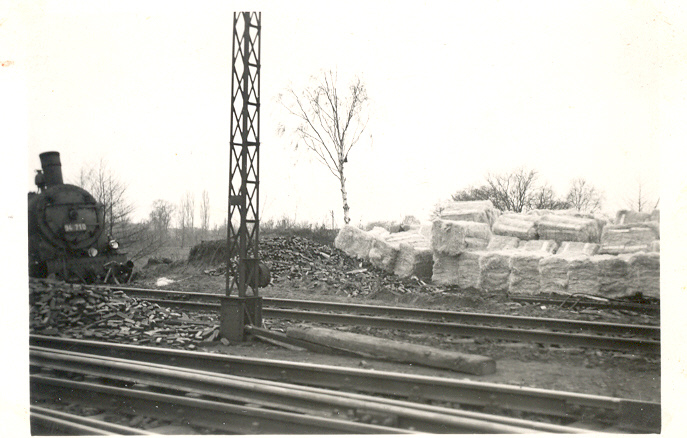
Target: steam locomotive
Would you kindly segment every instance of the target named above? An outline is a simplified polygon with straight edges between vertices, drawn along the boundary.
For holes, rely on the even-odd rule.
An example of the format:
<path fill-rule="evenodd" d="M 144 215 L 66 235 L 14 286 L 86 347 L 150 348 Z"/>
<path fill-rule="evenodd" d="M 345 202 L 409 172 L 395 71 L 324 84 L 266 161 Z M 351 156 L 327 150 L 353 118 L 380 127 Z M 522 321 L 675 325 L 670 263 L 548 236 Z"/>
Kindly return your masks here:
<path fill-rule="evenodd" d="M 30 277 L 45 278 L 52 275 L 60 279 L 71 282 L 93 283 L 98 282 L 127 282 L 131 277 L 133 270 L 133 262 L 127 261 L 126 254 L 120 253 L 118 241 L 105 233 L 104 207 L 89 192 L 78 186 L 63 183 L 59 152 L 46 152 L 39 155 L 42 169 L 37 171 L 35 181 L 38 191 L 28 193 L 29 271 Z"/>

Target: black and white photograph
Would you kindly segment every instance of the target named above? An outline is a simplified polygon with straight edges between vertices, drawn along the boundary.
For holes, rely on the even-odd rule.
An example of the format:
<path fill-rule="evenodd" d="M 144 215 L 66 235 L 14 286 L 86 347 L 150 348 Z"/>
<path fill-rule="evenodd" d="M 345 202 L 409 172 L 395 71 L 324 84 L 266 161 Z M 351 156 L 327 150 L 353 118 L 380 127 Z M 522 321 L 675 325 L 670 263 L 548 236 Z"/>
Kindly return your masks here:
<path fill-rule="evenodd" d="M 485 1 L 131 1 L 35 0 L 0 3 L 0 118 L 3 164 L 2 269 L 5 288 L 2 323 L 6 385 L 2 398 L 2 436 L 151 435 L 567 434 L 680 436 L 687 422 L 682 394 L 687 390 L 681 332 L 687 331 L 684 258 L 687 197 L 685 103 L 687 99 L 687 8 L 668 0 Z"/>

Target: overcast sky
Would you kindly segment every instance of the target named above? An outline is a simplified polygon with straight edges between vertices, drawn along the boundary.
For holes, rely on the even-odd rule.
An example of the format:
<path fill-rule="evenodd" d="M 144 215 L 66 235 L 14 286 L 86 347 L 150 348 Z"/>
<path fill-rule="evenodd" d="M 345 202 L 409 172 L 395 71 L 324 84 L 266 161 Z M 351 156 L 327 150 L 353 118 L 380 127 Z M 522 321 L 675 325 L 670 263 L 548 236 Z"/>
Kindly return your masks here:
<path fill-rule="evenodd" d="M 338 182 L 320 163 L 276 134 L 278 124 L 288 116 L 274 98 L 292 83 L 297 89 L 321 69 L 336 69 L 343 86 L 352 75 L 362 76 L 373 104 L 367 133 L 351 154 L 346 170 L 353 223 L 399 219 L 410 213 L 424 218 L 434 205 L 465 186 L 482 182 L 486 172 L 508 172 L 521 165 L 539 171 L 539 178 L 563 196 L 573 178 L 582 177 L 605 193 L 605 209 L 612 214 L 636 195 L 639 183 L 653 200 L 659 197 L 662 101 L 669 97 L 663 86 L 679 76 L 674 55 L 685 48 L 685 41 L 675 36 L 668 6 L 640 1 L 539 2 L 529 1 L 424 1 L 388 2 L 367 0 L 359 2 L 250 2 L 248 8 L 262 12 L 261 211 L 263 219 L 287 217 L 314 222 L 325 222 L 333 209 L 339 226 L 343 220 Z M 188 190 L 199 200 L 203 189 L 209 192 L 213 223 L 221 223 L 226 216 L 228 164 L 232 13 L 246 8 L 246 2 L 42 2 L 19 2 L 5 14 L 0 28 L 10 43 L 3 59 L 14 62 L 1 70 L 23 103 L 13 108 L 25 110 L 27 154 L 25 190 L 33 188 L 33 171 L 39 167 L 38 153 L 50 150 L 60 151 L 66 181 L 74 182 L 81 168 L 105 161 L 112 172 L 127 184 L 129 196 L 136 206 L 135 219 L 146 218 L 155 199 L 177 203 Z"/>

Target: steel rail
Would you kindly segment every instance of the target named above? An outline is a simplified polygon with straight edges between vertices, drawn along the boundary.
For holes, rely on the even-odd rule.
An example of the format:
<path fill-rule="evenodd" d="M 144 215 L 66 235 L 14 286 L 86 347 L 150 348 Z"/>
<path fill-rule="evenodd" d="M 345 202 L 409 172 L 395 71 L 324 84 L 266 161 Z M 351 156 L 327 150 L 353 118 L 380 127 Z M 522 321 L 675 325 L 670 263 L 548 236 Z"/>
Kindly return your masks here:
<path fill-rule="evenodd" d="M 170 421 L 180 420 L 191 425 L 234 434 L 271 434 L 280 435 L 285 433 L 294 434 L 369 434 L 373 433 L 396 434 L 406 434 L 410 431 L 384 426 L 359 423 L 340 419 L 316 417 L 308 415 L 274 411 L 252 406 L 238 405 L 184 396 L 160 393 L 85 382 L 78 382 L 67 379 L 38 375 L 31 375 L 31 392 L 73 403 L 81 403 L 85 400 L 104 409 L 110 409 L 133 415 L 142 415 Z"/>
<path fill-rule="evenodd" d="M 30 418 L 32 431 L 32 435 L 49 435 L 65 435 L 88 435 L 97 436 L 118 435 L 117 433 L 76 422 L 50 416 L 43 414 L 30 412 Z M 36 429 L 42 429 L 37 432 Z"/>
<path fill-rule="evenodd" d="M 583 307 L 592 307 L 619 310 L 626 310 L 645 313 L 660 313 L 660 305 L 656 304 L 645 304 L 630 302 L 608 301 L 599 301 L 581 297 L 571 296 L 564 298 L 525 296 L 509 295 L 508 298 L 515 302 L 533 304 L 549 304 L 571 309 L 578 306 Z"/>
<path fill-rule="evenodd" d="M 437 333 L 468 337 L 483 337 L 520 342 L 529 342 L 590 348 L 660 354 L 660 341 L 657 340 L 597 335 L 580 333 L 558 332 L 542 330 L 465 324 L 372 316 L 294 310 L 262 307 L 262 316 L 267 318 L 288 319 L 331 324 L 363 326 L 401 330 L 412 330 L 428 333 Z M 220 304 L 185 301 L 151 299 L 149 302 L 172 307 L 182 308 L 190 310 L 219 311 Z"/>
<path fill-rule="evenodd" d="M 660 404 L 652 402 L 514 386 L 474 381 L 370 370 L 277 360 L 244 357 L 170 349 L 31 335 L 29 344 L 50 348 L 167 364 L 216 372 L 304 385 L 314 385 L 354 392 L 371 393 L 406 398 L 417 401 L 423 400 L 481 407 L 499 407 L 503 409 L 559 417 L 572 421 L 579 418 L 579 410 L 600 412 L 636 429 L 644 427 L 651 431 L 660 430 Z M 640 417 L 637 412 L 644 413 Z"/>
<path fill-rule="evenodd" d="M 54 424 L 71 424 L 78 428 L 81 426 L 89 427 L 106 433 L 122 435 L 156 435 L 156 434 L 145 430 L 111 423 L 104 421 L 67 413 L 61 411 L 34 405 L 30 407 L 30 413 L 32 418 L 39 418 L 43 421 L 50 422 L 54 422 Z"/>
<path fill-rule="evenodd" d="M 263 308 L 262 313 L 264 317 L 303 320 L 313 322 L 405 330 L 414 330 L 426 333 L 433 333 L 450 334 L 460 336 L 487 337 L 513 341 L 541 343 L 625 351 L 636 351 L 655 354 L 660 353 L 660 341 L 644 339 L 627 338 L 536 330 L 436 322 L 343 314 Z"/>
<path fill-rule="evenodd" d="M 659 339 L 660 335 L 660 327 L 652 325 L 639 325 L 597 322 L 561 319 L 463 312 L 384 306 L 303 300 L 284 299 L 263 297 L 263 304 L 272 307 L 286 307 L 290 309 L 297 308 L 301 309 L 345 312 L 402 318 L 414 318 L 452 322 L 487 324 L 556 330 L 563 330 L 575 332 L 595 332 L 607 334 L 624 334 Z M 213 300 L 218 300 L 220 296 L 216 294 L 204 293 L 134 288 L 117 288 L 140 296 L 153 295 L 178 295 L 196 299 Z M 169 303 L 199 310 L 215 309 L 216 305 L 208 305 L 195 301 L 168 300 L 150 302 Z"/>
<path fill-rule="evenodd" d="M 350 410 L 368 412 L 394 419 L 397 427 L 431 433 L 531 433 L 549 429 L 549 425 L 532 422 L 527 424 L 537 424 L 544 429 L 518 426 L 514 424 L 524 421 L 505 417 L 490 416 L 486 419 L 475 418 L 475 413 L 414 403 L 302 386 L 220 374 L 161 365 L 75 353 L 68 353 L 36 347 L 30 347 L 30 365 L 97 376 L 131 381 L 188 392 L 194 392 L 235 402 L 256 404 L 282 410 L 312 414 L 329 415 L 333 412 L 346 412 Z M 569 428 L 568 431 L 589 432 L 583 429 Z"/>

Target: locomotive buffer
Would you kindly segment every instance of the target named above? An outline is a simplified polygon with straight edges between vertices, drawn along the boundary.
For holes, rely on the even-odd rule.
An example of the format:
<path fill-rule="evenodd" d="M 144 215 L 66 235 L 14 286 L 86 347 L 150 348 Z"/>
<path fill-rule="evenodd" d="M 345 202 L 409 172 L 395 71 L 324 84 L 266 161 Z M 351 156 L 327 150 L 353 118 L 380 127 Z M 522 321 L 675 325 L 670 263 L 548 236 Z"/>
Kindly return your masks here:
<path fill-rule="evenodd" d="M 226 295 L 221 298 L 221 336 L 231 341 L 243 341 L 245 337 L 244 326 L 248 324 L 258 327 L 262 325 L 262 300 L 257 289 L 270 283 L 270 274 L 268 268 L 260 262 L 258 249 L 259 239 L 259 156 L 260 142 L 259 138 L 260 80 L 260 49 L 261 13 L 240 12 L 233 15 L 231 125 L 229 180 Z"/>

